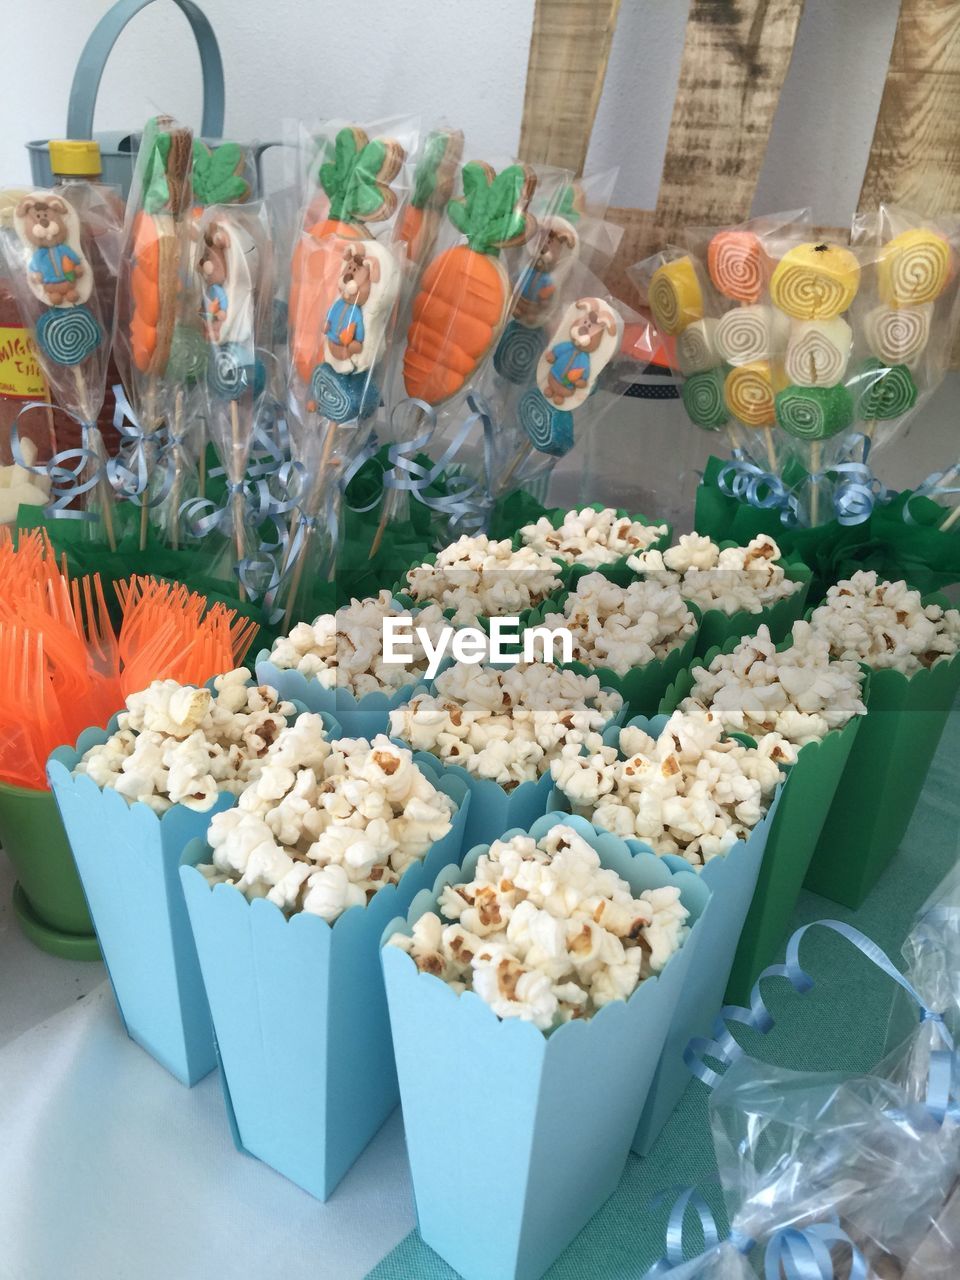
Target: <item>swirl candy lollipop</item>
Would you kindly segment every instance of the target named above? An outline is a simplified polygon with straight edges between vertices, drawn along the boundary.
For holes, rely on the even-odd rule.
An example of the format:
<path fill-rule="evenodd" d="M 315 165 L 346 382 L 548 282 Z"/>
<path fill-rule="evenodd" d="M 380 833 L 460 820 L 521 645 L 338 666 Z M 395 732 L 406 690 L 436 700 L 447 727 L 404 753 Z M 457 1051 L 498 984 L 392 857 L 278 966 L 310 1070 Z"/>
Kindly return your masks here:
<path fill-rule="evenodd" d="M 40 361 L 47 379 L 61 406 L 82 425 L 82 447 L 61 456 L 56 479 L 54 513 L 65 513 L 76 497 L 97 490 L 105 530 L 111 549 L 115 549 L 110 490 L 106 475 L 106 454 L 96 420 L 104 398 L 107 352 L 92 266 L 84 248 L 80 215 L 65 192 L 38 190 L 23 196 L 14 207 L 12 238 L 4 235 L 3 248 L 22 313 L 32 324 Z M 65 461 L 77 461 L 77 467 L 66 468 Z M 88 468 L 91 474 L 81 483 L 81 477 Z M 37 472 L 49 469 L 29 467 Z"/>
<path fill-rule="evenodd" d="M 878 263 L 878 288 L 882 301 L 891 307 L 918 306 L 936 300 L 944 290 L 952 277 L 954 270 L 953 250 L 947 240 L 936 232 L 920 228 L 911 228 L 893 237 L 882 249 Z"/>
<path fill-rule="evenodd" d="M 795 321 L 791 327 L 784 364 L 786 375 L 790 382 L 802 387 L 832 387 L 843 381 L 853 343 L 853 335 L 849 324 L 839 316 L 829 320 Z"/>
<path fill-rule="evenodd" d="M 934 305 L 931 301 L 917 306 L 894 307 L 879 305 L 869 310 L 862 321 L 866 343 L 872 355 L 885 364 L 912 364 L 920 358 L 929 342 Z"/>
<path fill-rule="evenodd" d="M 720 359 L 731 365 L 744 365 L 781 356 L 786 345 L 789 322 L 774 308 L 760 304 L 749 304 L 727 311 L 717 323 L 715 335 L 716 348 Z"/>
<path fill-rule="evenodd" d="M 556 457 L 562 456 L 574 446 L 574 417 L 596 388 L 600 375 L 620 349 L 623 332 L 623 320 L 610 304 L 598 297 L 584 297 L 571 304 L 564 312 L 537 366 L 536 385 L 521 398 L 518 410 L 519 421 L 528 441 L 506 471 L 500 487 L 505 489 L 520 465 L 535 450 Z"/>
<path fill-rule="evenodd" d="M 822 440 L 830 438 L 847 429 L 853 423 L 854 409 L 852 397 L 844 384 L 831 386 L 791 385 L 778 392 L 775 398 L 776 422 L 786 433 L 797 439 L 810 442 L 811 503 L 811 523 L 818 523 Z"/>
<path fill-rule="evenodd" d="M 722 359 L 717 348 L 717 319 L 705 318 L 687 326 L 676 340 L 676 357 L 678 369 L 685 377 L 710 370 L 720 364 Z"/>
<path fill-rule="evenodd" d="M 775 421 L 774 395 L 784 381 L 781 369 L 766 359 L 732 368 L 726 376 L 724 387 L 724 400 L 731 415 L 744 425 L 764 432 L 768 460 L 773 471 L 777 470 L 777 459 L 772 437 L 772 427 Z"/>
<path fill-rule="evenodd" d="M 663 263 L 652 275 L 648 289 L 648 301 L 655 323 L 666 334 L 673 336 L 680 334 L 689 325 L 703 318 L 705 309 L 703 293 L 697 271 L 692 258 L 685 256 Z"/>
<path fill-rule="evenodd" d="M 830 319 L 846 311 L 856 295 L 860 280 L 860 267 L 856 255 L 842 246 L 820 243 L 798 245 L 788 250 L 776 265 L 770 282 L 771 299 L 778 308 L 793 319 L 802 320 Z"/>
<path fill-rule="evenodd" d="M 712 283 L 719 293 L 740 303 L 755 304 L 761 297 L 768 265 L 768 259 L 759 237 L 753 231 L 731 229 L 717 232 L 710 240 L 707 253 L 708 270 Z"/>

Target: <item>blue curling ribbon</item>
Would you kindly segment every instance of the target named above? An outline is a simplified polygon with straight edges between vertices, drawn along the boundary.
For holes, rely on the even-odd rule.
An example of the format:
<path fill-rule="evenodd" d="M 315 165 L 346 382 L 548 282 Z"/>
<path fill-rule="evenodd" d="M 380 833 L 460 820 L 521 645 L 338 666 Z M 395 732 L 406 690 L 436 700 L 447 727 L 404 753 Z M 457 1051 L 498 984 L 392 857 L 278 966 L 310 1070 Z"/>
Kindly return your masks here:
<path fill-rule="evenodd" d="M 118 454 L 106 463 L 106 475 L 111 485 L 119 496 L 139 506 L 156 507 L 165 500 L 172 486 L 175 468 L 175 460 L 170 449 L 170 436 L 165 425 L 159 426 L 151 432 L 145 430 L 140 423 L 121 386 L 115 385 L 113 389 L 116 402 L 113 425 L 122 438 Z M 153 499 L 146 502 L 145 496 L 150 485 L 151 473 L 163 466 L 162 480 Z"/>
<path fill-rule="evenodd" d="M 834 481 L 833 504 L 836 517 L 841 525 L 850 526 L 862 523 L 870 518 L 876 505 L 888 502 L 891 496 L 886 488 L 867 465 L 871 448 L 871 439 L 862 433 L 855 433 L 845 444 L 845 457 L 826 471 L 825 475 Z M 860 461 L 855 460 L 853 455 L 860 452 Z M 815 481 L 823 477 L 811 477 Z"/>
<path fill-rule="evenodd" d="M 409 412 L 408 406 L 413 406 L 423 413 L 426 427 L 416 438 L 389 447 L 388 457 L 391 467 L 384 479 L 385 487 L 412 493 L 427 507 L 448 517 L 451 530 L 473 533 L 485 528 L 494 501 L 490 489 L 490 478 L 494 473 L 494 423 L 492 410 L 484 398 L 471 390 L 465 398 L 470 414 L 457 429 L 451 441 L 437 460 L 427 468 L 417 461 L 415 455 L 428 446 L 436 428 L 436 410 L 424 401 L 412 398 L 400 402 L 391 413 L 391 422 L 395 424 L 398 411 Z M 426 491 L 447 472 L 463 448 L 479 429 L 482 434 L 484 475 L 487 483 L 454 473 L 446 475 L 446 495 L 431 495 Z"/>
<path fill-rule="evenodd" d="M 57 406 L 58 410 L 78 424 L 81 429 L 81 444 L 79 448 L 59 451 L 46 463 L 28 464 L 22 452 L 18 423 L 23 416 L 32 411 L 39 410 L 49 412 L 53 406 L 44 401 L 29 401 L 19 412 L 10 427 L 10 441 L 12 457 L 16 464 L 31 474 L 50 479 L 50 501 L 44 508 L 44 516 L 54 518 L 94 521 L 99 518 L 97 512 L 79 509 L 69 509 L 74 502 L 95 489 L 104 475 L 102 455 L 95 445 L 99 438 L 99 430 L 96 423 L 88 423 L 71 411 Z M 87 479 L 81 479 L 86 471 Z"/>
<path fill-rule="evenodd" d="M 715 1218 L 700 1192 L 694 1187 L 680 1188 L 672 1207 L 666 1230 L 664 1255 L 644 1274 L 643 1280 L 674 1274 L 695 1277 L 714 1253 L 725 1245 L 748 1257 L 758 1242 L 734 1227 L 727 1241 L 721 1241 Z M 851 1251 L 851 1267 L 848 1280 L 866 1280 L 868 1274 L 866 1262 L 860 1250 L 834 1219 L 802 1228 L 787 1226 L 775 1230 L 769 1237 L 764 1254 L 764 1280 L 833 1280 L 835 1273 L 830 1251 L 830 1245 L 841 1243 L 849 1246 Z M 689 1207 L 694 1208 L 699 1218 L 704 1238 L 704 1250 L 699 1256 L 684 1261 L 684 1225 L 686 1213 Z M 655 1207 L 670 1193 L 666 1192 L 652 1203 Z"/>
<path fill-rule="evenodd" d="M 778 475 L 764 470 L 751 461 L 742 449 L 734 449 L 732 461 L 722 468 L 717 478 L 718 487 L 725 495 L 743 501 L 756 508 L 765 510 L 770 509 L 779 511 L 781 523 L 790 528 L 800 524 L 800 506 L 796 494 L 785 485 Z"/>
<path fill-rule="evenodd" d="M 711 1057 L 728 1066 L 742 1057 L 744 1051 L 733 1037 L 727 1023 L 738 1023 L 766 1035 L 772 1028 L 774 1021 L 761 995 L 761 982 L 770 977 L 785 977 L 799 995 L 813 989 L 814 982 L 799 964 L 799 945 L 806 932 L 816 926 L 828 928 L 847 940 L 909 995 L 918 1008 L 921 1021 L 930 1021 L 936 1026 L 943 1048 L 932 1053 L 924 1106 L 937 1122 L 941 1124 L 948 1112 L 952 1115 L 959 1110 L 951 1101 L 955 1046 L 940 1012 L 928 1009 L 919 993 L 876 943 L 858 930 L 840 921 L 825 919 L 801 927 L 788 939 L 785 964 L 769 966 L 760 974 L 751 991 L 750 1007 L 723 1006 L 713 1027 L 713 1038 L 693 1037 L 684 1050 L 684 1062 L 694 1075 L 712 1088 L 722 1079 L 722 1073 L 707 1066 L 702 1058 Z"/>
<path fill-rule="evenodd" d="M 906 500 L 903 507 L 903 519 L 907 524 L 916 526 L 918 522 L 910 509 L 910 504 L 915 498 L 926 497 L 935 500 L 939 497 L 949 497 L 960 493 L 960 461 L 945 470 L 930 473 Z M 943 483 L 948 477 L 953 480 L 953 484 Z M 944 515 L 948 513 L 945 508 Z"/>

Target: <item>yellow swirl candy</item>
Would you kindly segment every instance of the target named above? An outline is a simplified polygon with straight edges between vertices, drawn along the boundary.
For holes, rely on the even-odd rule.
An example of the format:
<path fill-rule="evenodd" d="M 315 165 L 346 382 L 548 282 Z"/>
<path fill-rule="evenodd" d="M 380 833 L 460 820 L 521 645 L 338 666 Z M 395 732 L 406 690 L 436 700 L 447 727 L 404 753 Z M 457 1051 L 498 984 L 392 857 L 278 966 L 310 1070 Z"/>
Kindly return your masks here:
<path fill-rule="evenodd" d="M 703 297 L 695 266 L 688 256 L 664 264 L 657 269 L 651 280 L 648 292 L 649 305 L 655 322 L 662 332 L 669 335 L 679 335 L 687 326 L 703 317 L 704 311 Z"/>
<path fill-rule="evenodd" d="M 882 251 L 878 264 L 878 288 L 882 301 L 891 307 L 916 306 L 935 300 L 948 284 L 953 271 L 952 253 L 949 243 L 941 236 L 931 231 L 917 228 L 905 231 L 889 241 Z"/>
<path fill-rule="evenodd" d="M 820 243 L 799 245 L 789 250 L 775 268 L 770 284 L 771 297 L 775 305 L 792 318 L 805 320 L 828 319 L 841 314 L 848 309 L 858 290 L 860 277 L 860 266 L 854 254 L 841 246 Z"/>
<path fill-rule="evenodd" d="M 775 421 L 775 393 L 786 385 L 782 369 L 768 361 L 757 361 L 730 369 L 724 384 L 724 398 L 729 412 L 743 424 L 752 428 L 763 428 L 772 426 Z"/>

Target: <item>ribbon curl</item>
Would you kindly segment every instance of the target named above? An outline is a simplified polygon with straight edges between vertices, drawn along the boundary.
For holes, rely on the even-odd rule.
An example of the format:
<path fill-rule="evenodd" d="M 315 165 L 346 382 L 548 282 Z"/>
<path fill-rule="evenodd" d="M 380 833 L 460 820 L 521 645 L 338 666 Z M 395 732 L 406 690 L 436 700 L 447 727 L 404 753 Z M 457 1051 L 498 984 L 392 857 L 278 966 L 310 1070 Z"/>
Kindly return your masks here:
<path fill-rule="evenodd" d="M 76 501 L 95 490 L 105 475 L 102 440 L 97 424 L 84 421 L 78 414 L 58 406 L 59 411 L 78 424 L 81 430 L 81 447 L 57 452 L 48 462 L 29 464 L 23 454 L 18 423 L 27 413 L 37 410 L 50 411 L 51 405 L 45 401 L 30 401 L 22 407 L 10 427 L 10 442 L 12 456 L 17 465 L 31 474 L 50 480 L 50 501 L 44 508 L 44 516 L 54 518 L 93 521 L 99 518 L 98 512 L 84 509 L 70 509 Z M 86 471 L 87 479 L 82 479 Z"/>
<path fill-rule="evenodd" d="M 722 468 L 717 478 L 718 489 L 726 496 L 735 498 L 761 510 L 774 510 L 779 512 L 781 523 L 790 528 L 800 525 L 800 506 L 796 494 L 785 485 L 779 476 L 758 466 L 750 460 L 742 449 L 734 449 L 732 460 Z"/>
<path fill-rule="evenodd" d="M 106 477 L 117 495 L 141 507 L 155 508 L 164 502 L 172 487 L 175 473 L 175 460 L 170 448 L 170 437 L 166 424 L 161 424 L 150 432 L 141 425 L 121 386 L 116 384 L 113 388 L 116 404 L 112 423 L 122 439 L 117 455 L 106 462 Z M 151 483 L 151 475 L 162 467 L 162 479 L 153 500 L 144 500 Z"/>
<path fill-rule="evenodd" d="M 939 497 L 949 497 L 960 494 L 960 461 L 945 470 L 930 473 L 906 500 L 903 507 L 903 519 L 907 524 L 916 526 L 920 523 L 910 510 L 910 503 L 916 498 L 924 497 L 935 501 Z M 949 478 L 955 483 L 949 484 L 943 483 Z M 947 514 L 948 508 L 943 513 Z"/>

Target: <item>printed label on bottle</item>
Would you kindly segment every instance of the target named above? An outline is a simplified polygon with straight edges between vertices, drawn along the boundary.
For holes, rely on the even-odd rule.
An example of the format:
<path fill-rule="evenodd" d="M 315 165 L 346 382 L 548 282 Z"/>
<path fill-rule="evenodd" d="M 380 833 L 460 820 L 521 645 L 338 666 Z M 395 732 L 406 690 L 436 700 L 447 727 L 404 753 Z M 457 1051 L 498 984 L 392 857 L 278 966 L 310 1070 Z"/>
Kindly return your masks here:
<path fill-rule="evenodd" d="M 46 385 L 34 344 L 27 329 L 20 326 L 0 326 L 0 396 L 25 399 L 45 398 L 47 393 Z"/>

